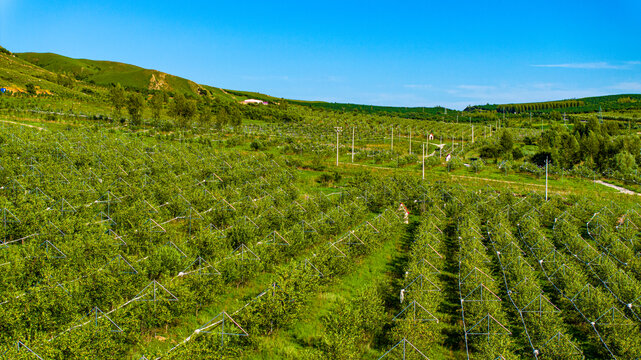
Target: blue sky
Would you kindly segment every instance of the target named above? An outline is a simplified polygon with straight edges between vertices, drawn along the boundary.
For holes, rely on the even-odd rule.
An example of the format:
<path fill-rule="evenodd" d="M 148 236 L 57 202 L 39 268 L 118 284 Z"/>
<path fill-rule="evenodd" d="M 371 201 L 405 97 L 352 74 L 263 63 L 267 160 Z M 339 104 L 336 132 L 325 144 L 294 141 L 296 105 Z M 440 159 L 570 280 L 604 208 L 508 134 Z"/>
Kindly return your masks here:
<path fill-rule="evenodd" d="M 452 2 L 408 1 L 281 1 L 277 2 L 163 1 L 52 1 L 0 0 L 0 44 L 12 51 L 53 52 L 72 57 L 120 61 L 163 71 L 217 87 L 257 91 L 284 98 L 401 106 L 446 106 L 460 109 L 469 104 L 539 101 L 618 93 L 641 93 L 641 0 L 580 1 L 465 1 Z"/>

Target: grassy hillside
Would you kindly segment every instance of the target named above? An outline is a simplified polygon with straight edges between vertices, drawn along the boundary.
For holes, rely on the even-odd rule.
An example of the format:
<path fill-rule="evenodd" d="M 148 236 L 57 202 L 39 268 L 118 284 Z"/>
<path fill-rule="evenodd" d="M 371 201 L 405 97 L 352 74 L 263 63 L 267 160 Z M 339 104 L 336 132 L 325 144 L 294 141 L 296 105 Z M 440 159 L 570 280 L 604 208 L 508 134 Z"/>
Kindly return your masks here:
<path fill-rule="evenodd" d="M 33 64 L 56 73 L 65 73 L 76 79 L 100 85 L 108 85 L 119 83 L 126 88 L 137 89 L 160 90 L 190 94 L 197 94 L 202 87 L 194 82 L 186 79 L 154 70 L 146 69 L 133 65 L 109 61 L 99 61 L 83 59 L 75 59 L 52 53 L 20 53 L 16 56 Z"/>
<path fill-rule="evenodd" d="M 96 93 L 100 91 L 99 88 L 90 84 L 83 84 L 80 88 L 77 81 L 53 72 L 30 63 L 2 48 L 0 52 L 0 87 L 4 87 L 9 91 L 15 93 L 27 93 L 27 84 L 33 84 L 37 94 L 54 95 L 59 95 L 67 97 L 80 98 L 88 97 L 87 93 Z"/>

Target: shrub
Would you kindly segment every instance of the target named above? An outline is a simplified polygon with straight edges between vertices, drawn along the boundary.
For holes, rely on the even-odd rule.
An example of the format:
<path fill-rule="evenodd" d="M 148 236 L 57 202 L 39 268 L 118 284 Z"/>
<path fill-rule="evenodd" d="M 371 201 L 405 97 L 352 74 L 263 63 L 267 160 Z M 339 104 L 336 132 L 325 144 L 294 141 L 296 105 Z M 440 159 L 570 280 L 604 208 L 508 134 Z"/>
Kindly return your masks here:
<path fill-rule="evenodd" d="M 262 150 L 264 149 L 264 145 L 258 140 L 255 140 L 250 143 L 250 148 L 255 151 Z"/>
<path fill-rule="evenodd" d="M 26 85 L 26 90 L 28 94 L 32 95 L 36 95 L 36 89 L 34 84 L 33 83 L 29 83 L 27 84 Z"/>

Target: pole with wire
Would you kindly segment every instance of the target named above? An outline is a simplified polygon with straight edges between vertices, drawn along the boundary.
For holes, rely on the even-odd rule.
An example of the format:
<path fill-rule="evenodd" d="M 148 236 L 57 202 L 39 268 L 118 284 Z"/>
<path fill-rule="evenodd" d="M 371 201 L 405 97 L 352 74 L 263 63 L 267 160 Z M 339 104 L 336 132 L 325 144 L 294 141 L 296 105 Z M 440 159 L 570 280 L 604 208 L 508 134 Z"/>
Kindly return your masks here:
<path fill-rule="evenodd" d="M 336 164 L 337 168 L 339 164 L 339 134 L 342 130 L 342 127 L 335 127 L 336 131 Z"/>
<path fill-rule="evenodd" d="M 423 142 L 422 166 L 422 180 L 426 179 L 425 178 L 425 154 L 426 148 L 425 150 L 425 145 Z"/>
<path fill-rule="evenodd" d="M 546 156 L 546 164 L 545 162 L 546 168 L 546 183 L 545 196 L 546 202 L 548 199 L 548 159 Z"/>
<path fill-rule="evenodd" d="M 354 141 L 355 127 L 353 127 L 352 136 L 352 156 L 351 160 L 353 164 L 354 161 Z"/>

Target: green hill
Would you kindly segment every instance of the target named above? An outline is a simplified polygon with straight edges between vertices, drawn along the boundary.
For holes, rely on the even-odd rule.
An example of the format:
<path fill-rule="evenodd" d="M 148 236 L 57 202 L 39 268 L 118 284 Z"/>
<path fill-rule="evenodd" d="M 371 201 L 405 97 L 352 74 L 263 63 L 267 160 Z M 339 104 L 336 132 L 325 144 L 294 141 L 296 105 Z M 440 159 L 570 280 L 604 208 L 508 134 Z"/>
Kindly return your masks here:
<path fill-rule="evenodd" d="M 23 93 L 27 92 L 27 84 L 33 84 L 37 94 L 60 95 L 68 97 L 88 97 L 87 93 L 95 93 L 100 91 L 99 88 L 90 84 L 84 84 L 83 88 L 71 86 L 77 81 L 53 72 L 30 63 L 2 48 L 0 51 L 0 87 L 6 88 L 9 92 L 18 93 Z"/>
<path fill-rule="evenodd" d="M 197 94 L 202 87 L 194 82 L 186 79 L 154 70 L 146 69 L 133 65 L 110 61 L 100 61 L 84 59 L 75 59 L 52 53 L 17 53 L 16 56 L 33 64 L 56 73 L 63 73 L 80 80 L 101 85 L 108 85 L 119 83 L 126 88 L 137 89 L 160 90 L 190 94 Z"/>

